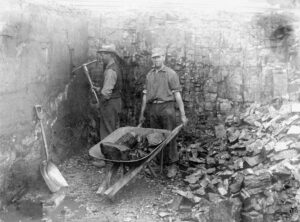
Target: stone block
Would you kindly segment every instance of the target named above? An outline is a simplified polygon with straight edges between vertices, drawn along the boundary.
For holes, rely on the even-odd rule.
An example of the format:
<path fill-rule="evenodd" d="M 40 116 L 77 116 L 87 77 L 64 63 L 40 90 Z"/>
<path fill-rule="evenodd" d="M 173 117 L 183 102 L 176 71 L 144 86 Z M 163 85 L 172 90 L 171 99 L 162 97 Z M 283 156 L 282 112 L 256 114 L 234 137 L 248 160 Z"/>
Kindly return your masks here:
<path fill-rule="evenodd" d="M 242 204 L 240 201 L 226 200 L 222 200 L 224 201 L 217 202 L 210 205 L 209 216 L 210 222 L 239 222 L 240 220 L 240 213 Z"/>

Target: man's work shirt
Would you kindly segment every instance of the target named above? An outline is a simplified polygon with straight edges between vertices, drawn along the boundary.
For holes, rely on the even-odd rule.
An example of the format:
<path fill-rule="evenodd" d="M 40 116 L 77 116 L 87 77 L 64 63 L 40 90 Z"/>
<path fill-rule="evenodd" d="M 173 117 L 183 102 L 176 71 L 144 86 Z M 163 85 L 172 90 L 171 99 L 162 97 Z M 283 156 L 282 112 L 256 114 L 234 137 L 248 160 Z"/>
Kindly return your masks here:
<path fill-rule="evenodd" d="M 176 92 L 181 91 L 181 87 L 180 83 L 179 78 L 175 71 L 168 67 L 164 65 L 158 70 L 157 70 L 153 68 L 147 75 L 143 93 L 145 93 L 146 97 L 147 103 L 151 103 L 155 101 L 164 102 L 175 101 L 174 92 Z"/>
<path fill-rule="evenodd" d="M 103 85 L 101 90 L 101 94 L 105 99 L 116 98 L 120 97 L 121 83 L 122 85 L 120 73 L 118 75 L 118 71 L 115 63 L 114 62 L 110 62 L 112 63 L 107 64 L 104 74 Z"/>

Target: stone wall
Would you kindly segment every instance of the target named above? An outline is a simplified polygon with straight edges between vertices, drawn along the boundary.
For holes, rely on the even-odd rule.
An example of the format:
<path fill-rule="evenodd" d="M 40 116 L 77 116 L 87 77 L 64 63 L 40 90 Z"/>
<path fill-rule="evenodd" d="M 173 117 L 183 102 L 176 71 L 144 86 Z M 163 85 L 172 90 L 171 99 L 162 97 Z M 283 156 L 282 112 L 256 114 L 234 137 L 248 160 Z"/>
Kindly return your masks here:
<path fill-rule="evenodd" d="M 210 11 L 182 10 L 178 13 L 167 9 L 159 11 L 135 11 L 124 13 L 119 12 L 97 15 L 89 24 L 89 30 L 90 46 L 89 53 L 92 59 L 97 48 L 104 43 L 116 43 L 126 63 L 125 67 L 126 93 L 126 114 L 130 124 L 135 125 L 137 118 L 141 99 L 140 95 L 145 75 L 151 66 L 150 52 L 152 47 L 160 46 L 167 50 L 166 63 L 178 72 L 183 88 L 182 93 L 191 123 L 198 123 L 199 117 L 231 113 L 237 111 L 245 104 L 256 102 L 266 102 L 279 97 L 287 98 L 291 100 L 297 100 L 299 96 L 299 89 L 298 85 L 299 77 L 299 18 L 298 14 L 299 10 L 295 9 L 296 5 L 291 4 L 275 9 L 266 7 L 247 11 Z"/>
<path fill-rule="evenodd" d="M 87 20 L 86 14 L 80 11 L 57 6 L 52 4 L 34 4 L 27 1 L 6 1 L 0 2 L 0 111 L 0 195 L 0 206 L 11 199 L 21 191 L 25 189 L 30 182 L 34 184 L 40 178 L 39 167 L 41 159 L 45 157 L 42 149 L 41 130 L 34 112 L 34 105 L 39 104 L 43 106 L 44 112 L 44 124 L 53 161 L 57 161 L 65 156 L 70 150 L 70 141 L 65 141 L 66 135 L 73 136 L 73 145 L 79 137 L 74 130 L 70 130 L 70 125 L 79 124 L 80 113 L 86 105 L 86 84 L 81 76 L 73 77 L 72 84 L 68 84 L 71 76 L 71 70 L 74 65 L 80 64 L 86 61 L 88 49 Z"/>

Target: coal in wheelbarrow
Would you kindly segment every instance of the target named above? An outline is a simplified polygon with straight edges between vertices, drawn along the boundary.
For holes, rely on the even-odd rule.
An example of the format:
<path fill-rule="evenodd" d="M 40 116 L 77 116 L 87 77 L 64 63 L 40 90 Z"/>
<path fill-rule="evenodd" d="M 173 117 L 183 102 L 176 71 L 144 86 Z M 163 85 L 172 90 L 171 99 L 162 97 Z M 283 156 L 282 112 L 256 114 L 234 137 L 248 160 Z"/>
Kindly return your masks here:
<path fill-rule="evenodd" d="M 146 135 L 140 134 L 133 132 L 129 132 L 125 134 L 115 142 L 104 142 L 100 143 L 100 149 L 106 159 L 115 160 L 136 160 L 148 155 L 157 146 L 164 141 L 166 137 L 165 132 L 150 132 Z"/>
<path fill-rule="evenodd" d="M 115 194 L 140 172 L 160 153 L 171 140 L 175 138 L 175 137 L 180 131 L 183 126 L 182 124 L 178 126 L 171 132 L 166 130 L 132 127 L 123 127 L 116 130 L 97 144 L 92 147 L 89 151 L 89 153 L 92 157 L 112 163 L 112 166 L 110 170 L 106 175 L 106 177 L 101 184 L 97 192 L 98 194 L 102 194 L 112 200 L 114 199 Z M 100 143 L 107 142 L 114 142 L 118 140 L 123 135 L 128 132 L 132 132 L 133 131 L 142 134 L 149 134 L 149 132 L 162 131 L 166 133 L 167 135 L 166 139 L 155 148 L 152 152 L 140 159 L 134 160 L 110 160 L 105 158 L 101 152 L 100 148 Z M 114 185 L 110 186 L 110 180 L 112 176 L 116 171 L 120 165 L 129 165 L 133 166 L 124 176 L 117 181 Z"/>

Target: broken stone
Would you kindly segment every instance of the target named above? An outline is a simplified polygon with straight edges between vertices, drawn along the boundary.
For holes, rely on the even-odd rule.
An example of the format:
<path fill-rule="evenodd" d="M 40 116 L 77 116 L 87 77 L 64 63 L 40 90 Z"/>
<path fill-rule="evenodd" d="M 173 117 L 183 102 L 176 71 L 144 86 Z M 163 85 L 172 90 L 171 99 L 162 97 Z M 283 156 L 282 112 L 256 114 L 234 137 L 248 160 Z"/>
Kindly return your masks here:
<path fill-rule="evenodd" d="M 243 158 L 246 163 L 251 167 L 253 167 L 263 162 L 264 160 L 262 156 L 261 155 L 257 155 L 255 156 L 249 157 L 245 157 Z"/>
<path fill-rule="evenodd" d="M 255 127 L 255 123 L 256 121 L 253 116 L 248 116 L 242 119 L 243 121 L 244 122 L 250 125 L 254 125 Z"/>
<path fill-rule="evenodd" d="M 226 130 L 224 125 L 222 124 L 215 126 L 215 134 L 216 138 L 221 138 L 219 139 L 226 138 Z"/>
<path fill-rule="evenodd" d="M 224 184 L 218 184 L 218 188 L 217 188 L 220 195 L 225 196 L 228 192 L 228 191 L 225 186 L 222 185 Z"/>
<path fill-rule="evenodd" d="M 181 196 L 177 196 L 179 195 L 175 196 L 175 197 L 172 202 L 169 208 L 176 211 L 178 210 L 180 205 L 183 200 L 183 197 Z"/>
<path fill-rule="evenodd" d="M 290 148 L 292 148 L 300 150 L 300 142 L 296 142 L 292 144 L 291 143 Z"/>
<path fill-rule="evenodd" d="M 284 150 L 275 154 L 273 154 L 273 156 L 271 158 L 272 161 L 284 160 L 285 158 L 285 160 L 294 158 L 298 156 L 299 156 L 299 154 L 297 150 L 293 149 L 288 149 L 290 150 Z"/>
<path fill-rule="evenodd" d="M 265 189 L 271 185 L 271 176 L 269 172 L 263 172 L 257 175 L 249 175 L 245 176 L 244 181 L 244 186 L 246 191 L 250 194 L 255 194 L 259 193 L 264 192 Z"/>
<path fill-rule="evenodd" d="M 246 129 L 242 129 L 240 135 L 239 136 L 239 140 L 247 140 L 251 139 L 251 136 L 248 130 Z"/>
<path fill-rule="evenodd" d="M 291 126 L 287 133 L 289 135 L 300 135 L 300 126 L 296 126 L 294 125 L 292 126 Z"/>
<path fill-rule="evenodd" d="M 235 177 L 233 177 L 233 181 L 230 185 L 229 188 L 231 193 L 234 194 L 240 191 L 241 190 L 244 178 L 244 176 L 243 175 L 239 173 L 240 174 L 235 175 Z"/>
<path fill-rule="evenodd" d="M 234 116 L 232 115 L 228 115 L 225 120 L 225 122 L 227 126 L 231 126 L 232 125 L 234 120 Z"/>
<path fill-rule="evenodd" d="M 273 118 L 273 119 L 268 122 L 263 124 L 263 126 L 266 130 L 267 129 L 272 125 L 278 120 L 281 118 L 281 115 L 277 115 L 277 116 Z"/>
<path fill-rule="evenodd" d="M 205 188 L 201 187 L 200 188 L 192 192 L 195 194 L 200 196 L 204 196 L 206 193 Z"/>
<path fill-rule="evenodd" d="M 182 212 L 191 212 L 192 210 L 192 205 L 188 204 L 181 204 L 179 207 L 179 211 Z"/>
<path fill-rule="evenodd" d="M 219 194 L 208 192 L 210 193 L 207 193 L 209 201 L 210 201 L 216 204 L 217 203 L 223 200 L 223 199 Z"/>
<path fill-rule="evenodd" d="M 242 215 L 241 217 L 243 222 L 264 222 L 264 220 L 263 215 L 255 211 L 250 211 L 252 212 L 244 213 L 240 214 Z"/>
<path fill-rule="evenodd" d="M 240 204 L 238 208 L 232 201 L 228 200 L 224 200 L 216 203 L 212 203 L 210 206 L 209 213 L 209 221 L 214 222 L 236 222 L 240 221 L 240 214 L 241 206 Z"/>
<path fill-rule="evenodd" d="M 206 163 L 209 165 L 215 165 L 216 163 L 216 162 L 215 158 L 209 157 L 206 158 Z"/>
<path fill-rule="evenodd" d="M 290 144 L 293 142 L 291 141 L 287 141 L 289 142 L 277 142 L 275 146 L 275 151 L 277 152 L 288 149 Z"/>
<path fill-rule="evenodd" d="M 285 124 L 288 125 L 292 124 L 292 123 L 300 118 L 300 116 L 297 114 L 293 116 L 286 120 L 285 119 Z"/>
<path fill-rule="evenodd" d="M 264 146 L 264 144 L 262 140 L 260 139 L 256 140 L 255 142 L 248 145 L 247 146 L 246 148 L 248 152 L 252 152 L 256 154 L 260 152 L 260 151 Z"/>
<path fill-rule="evenodd" d="M 273 141 L 271 141 L 265 145 L 265 148 L 267 152 L 269 152 L 273 150 L 274 150 L 275 146 L 276 143 Z"/>
<path fill-rule="evenodd" d="M 175 190 L 174 192 L 186 198 L 191 201 L 191 202 L 195 204 L 195 203 L 199 203 L 201 199 L 201 198 L 196 196 L 190 191 Z"/>
<path fill-rule="evenodd" d="M 218 176 L 225 178 L 227 178 L 234 174 L 234 172 L 230 170 L 226 170 L 224 171 L 218 172 Z"/>
<path fill-rule="evenodd" d="M 173 215 L 171 214 L 173 213 L 167 212 L 162 211 L 164 212 L 159 212 L 158 215 L 163 218 L 169 216 Z"/>
<path fill-rule="evenodd" d="M 232 145 L 230 145 L 227 147 L 231 150 L 242 150 L 242 151 L 246 150 L 246 146 L 245 143 L 244 143 L 240 141 Z"/>
<path fill-rule="evenodd" d="M 207 171 L 207 174 L 211 174 L 215 172 L 216 170 L 216 168 L 211 168 L 207 169 L 206 173 Z"/>
<path fill-rule="evenodd" d="M 234 143 L 237 142 L 240 134 L 240 133 L 241 132 L 234 127 L 230 127 L 232 128 L 228 128 L 227 131 L 227 138 L 230 143 Z"/>
<path fill-rule="evenodd" d="M 188 176 L 185 176 L 187 177 L 183 180 L 191 184 L 195 184 L 202 176 L 203 175 L 196 174 L 192 174 Z"/>
<path fill-rule="evenodd" d="M 205 163 L 205 159 L 201 158 L 191 157 L 189 159 L 190 162 L 199 163 Z"/>
<path fill-rule="evenodd" d="M 244 160 L 242 158 L 238 158 L 238 159 L 234 161 L 234 169 L 237 170 L 245 168 L 244 167 Z"/>
<path fill-rule="evenodd" d="M 300 103 L 292 103 L 291 106 L 291 110 L 292 112 L 296 112 L 299 113 L 300 111 Z"/>

